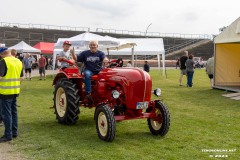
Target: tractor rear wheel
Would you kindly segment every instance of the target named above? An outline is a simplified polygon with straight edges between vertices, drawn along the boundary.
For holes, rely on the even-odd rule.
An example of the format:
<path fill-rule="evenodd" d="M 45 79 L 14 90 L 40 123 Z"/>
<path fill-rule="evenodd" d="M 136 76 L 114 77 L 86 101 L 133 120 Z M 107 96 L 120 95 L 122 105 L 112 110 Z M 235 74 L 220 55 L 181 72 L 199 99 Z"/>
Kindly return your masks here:
<path fill-rule="evenodd" d="M 78 89 L 76 88 L 76 84 L 73 84 L 69 79 L 63 78 L 59 80 L 58 81 L 55 86 L 54 97 L 54 105 L 56 117 L 59 123 L 66 124 L 68 125 L 75 124 L 78 119 L 78 115 L 80 112 L 79 107 L 79 103 L 80 97 L 78 93 Z"/>
<path fill-rule="evenodd" d="M 105 141 L 110 142 L 115 138 L 116 127 L 116 123 L 113 112 L 112 112 L 111 108 L 107 105 L 102 105 L 96 108 L 95 116 L 95 120 L 97 133 L 99 138 Z"/>
<path fill-rule="evenodd" d="M 152 119 L 150 118 L 148 118 L 148 124 L 150 131 L 153 135 L 159 135 L 163 136 L 166 135 L 170 127 L 170 114 L 168 109 L 166 105 L 165 105 L 161 102 L 160 101 L 156 101 L 155 104 L 155 111 L 156 117 Z"/>

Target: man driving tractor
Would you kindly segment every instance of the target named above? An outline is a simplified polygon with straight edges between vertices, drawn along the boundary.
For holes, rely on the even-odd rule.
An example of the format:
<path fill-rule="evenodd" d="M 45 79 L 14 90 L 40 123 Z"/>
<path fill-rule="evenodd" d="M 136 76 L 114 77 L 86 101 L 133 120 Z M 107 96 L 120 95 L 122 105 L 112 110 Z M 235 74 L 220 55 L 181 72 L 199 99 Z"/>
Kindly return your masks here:
<path fill-rule="evenodd" d="M 80 53 L 76 58 L 76 55 L 73 55 L 73 59 L 78 62 L 83 62 L 84 64 L 84 72 L 85 80 L 86 92 L 86 96 L 85 98 L 91 101 L 92 101 L 91 94 L 91 79 L 92 75 L 97 75 L 102 69 L 102 63 L 106 63 L 109 61 L 104 52 L 98 50 L 98 41 L 91 41 L 90 40 L 89 45 L 90 50 L 82 51 L 84 52 Z"/>

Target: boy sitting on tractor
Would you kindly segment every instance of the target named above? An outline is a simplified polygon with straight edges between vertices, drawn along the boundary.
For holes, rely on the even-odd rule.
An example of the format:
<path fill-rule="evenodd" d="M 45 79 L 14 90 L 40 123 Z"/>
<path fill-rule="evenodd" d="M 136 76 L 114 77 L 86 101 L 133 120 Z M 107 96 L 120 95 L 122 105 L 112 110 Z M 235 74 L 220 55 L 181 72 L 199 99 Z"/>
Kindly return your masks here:
<path fill-rule="evenodd" d="M 63 51 L 61 51 L 57 57 L 57 60 L 61 61 L 61 68 L 63 69 L 69 66 L 70 65 L 66 62 L 63 61 L 65 60 L 72 60 L 74 59 L 71 59 L 75 57 L 74 48 L 70 50 L 70 53 L 69 51 L 71 44 L 69 41 L 64 41 L 63 46 Z M 71 56 L 70 54 L 71 52 Z"/>

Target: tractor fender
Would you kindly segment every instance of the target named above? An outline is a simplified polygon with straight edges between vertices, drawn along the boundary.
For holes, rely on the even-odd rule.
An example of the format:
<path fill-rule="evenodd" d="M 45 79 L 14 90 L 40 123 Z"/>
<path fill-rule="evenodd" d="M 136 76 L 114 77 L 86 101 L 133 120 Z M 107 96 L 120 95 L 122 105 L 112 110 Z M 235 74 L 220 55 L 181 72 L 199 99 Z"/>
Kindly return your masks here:
<path fill-rule="evenodd" d="M 69 76 L 63 72 L 59 72 L 61 73 L 58 73 L 55 77 L 53 81 L 53 84 L 51 85 L 55 85 L 58 80 L 62 78 L 68 78 L 69 80 Z"/>
<path fill-rule="evenodd" d="M 53 85 L 55 85 L 58 80 L 62 78 L 73 79 L 82 79 L 83 78 L 82 75 L 81 75 L 77 73 L 67 73 L 63 71 L 60 71 L 55 77 L 53 81 Z"/>

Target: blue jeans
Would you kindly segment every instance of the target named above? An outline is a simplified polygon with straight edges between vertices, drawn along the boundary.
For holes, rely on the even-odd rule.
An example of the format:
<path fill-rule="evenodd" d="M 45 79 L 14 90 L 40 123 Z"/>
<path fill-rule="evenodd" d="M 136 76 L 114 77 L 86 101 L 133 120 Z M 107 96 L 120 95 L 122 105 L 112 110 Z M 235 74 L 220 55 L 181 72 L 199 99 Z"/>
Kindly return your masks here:
<path fill-rule="evenodd" d="M 187 71 L 187 83 L 188 87 L 192 87 L 192 82 L 194 71 Z"/>
<path fill-rule="evenodd" d="M 1 98 L 0 100 L 0 122 L 3 121 L 2 113 L 2 109 Z"/>
<path fill-rule="evenodd" d="M 12 98 L 10 99 L 2 99 L 2 111 L 3 119 L 5 127 L 5 131 L 4 136 L 11 139 L 13 135 L 18 135 L 18 118 L 17 111 L 16 98 Z"/>
<path fill-rule="evenodd" d="M 95 75 L 99 73 L 100 72 L 93 72 L 87 69 L 84 70 L 85 81 L 85 85 L 87 94 L 90 93 L 91 93 L 91 79 L 92 75 Z"/>
<path fill-rule="evenodd" d="M 89 70 L 85 69 L 84 71 L 85 81 L 86 92 L 89 93 L 91 93 L 91 78 L 93 74 L 93 72 Z"/>

